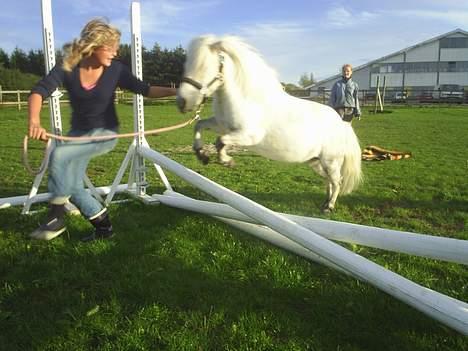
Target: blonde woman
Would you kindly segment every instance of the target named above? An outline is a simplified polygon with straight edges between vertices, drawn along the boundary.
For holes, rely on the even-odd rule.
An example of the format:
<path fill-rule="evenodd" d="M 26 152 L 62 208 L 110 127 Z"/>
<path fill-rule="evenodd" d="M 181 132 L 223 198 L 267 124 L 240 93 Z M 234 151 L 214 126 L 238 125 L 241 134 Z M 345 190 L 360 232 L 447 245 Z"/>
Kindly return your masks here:
<path fill-rule="evenodd" d="M 70 136 L 81 136 L 112 135 L 117 133 L 119 124 L 114 103 L 114 94 L 117 87 L 153 98 L 175 95 L 176 89 L 157 86 L 152 86 L 138 79 L 131 73 L 130 69 L 119 61 L 115 60 L 120 42 L 120 31 L 101 19 L 94 19 L 87 23 L 82 30 L 79 38 L 64 46 L 64 60 L 61 66 L 55 66 L 31 91 L 29 99 L 29 127 L 28 134 L 30 138 L 46 140 L 46 130 L 41 126 L 40 117 L 41 106 L 44 99 L 48 98 L 57 87 L 63 86 L 68 92 L 72 110 Z M 90 222 L 95 228 L 94 234 L 81 239 L 85 242 L 100 238 L 109 238 L 114 234 L 107 210 L 85 190 L 83 181 L 90 158 L 109 152 L 116 146 L 117 138 L 104 141 L 78 142 L 69 142 L 59 143 L 51 155 L 49 166 L 48 188 L 52 196 L 46 221 L 30 235 L 32 238 L 46 240 L 53 239 L 65 231 L 64 216 L 66 202 L 71 201 Z"/>
<path fill-rule="evenodd" d="M 352 74 L 353 72 L 351 64 L 346 64 L 342 66 L 342 78 L 333 85 L 330 95 L 329 105 L 335 109 L 343 120 L 350 123 L 354 117 L 360 118 L 361 113 L 358 95 L 359 88 L 357 83 L 352 80 Z"/>

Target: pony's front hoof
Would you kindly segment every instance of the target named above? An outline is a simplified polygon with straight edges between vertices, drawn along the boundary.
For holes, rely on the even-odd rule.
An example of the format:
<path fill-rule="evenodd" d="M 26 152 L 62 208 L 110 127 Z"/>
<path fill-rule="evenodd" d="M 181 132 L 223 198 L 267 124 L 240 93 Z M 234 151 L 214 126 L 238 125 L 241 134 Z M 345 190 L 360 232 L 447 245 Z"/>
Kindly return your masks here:
<path fill-rule="evenodd" d="M 232 168 L 236 166 L 235 160 L 231 159 L 227 161 L 220 161 L 221 164 L 226 167 Z"/>
<path fill-rule="evenodd" d="M 334 211 L 334 207 L 329 205 L 328 202 L 326 202 L 322 205 L 321 210 L 323 214 L 329 214 L 333 212 Z"/>
<path fill-rule="evenodd" d="M 218 153 L 225 147 L 225 144 L 222 142 L 220 137 L 217 137 L 215 142 L 215 146 Z"/>
<path fill-rule="evenodd" d="M 209 156 L 208 152 L 207 152 L 203 150 L 196 150 L 196 154 L 197 158 L 203 165 L 207 165 L 209 162 Z"/>

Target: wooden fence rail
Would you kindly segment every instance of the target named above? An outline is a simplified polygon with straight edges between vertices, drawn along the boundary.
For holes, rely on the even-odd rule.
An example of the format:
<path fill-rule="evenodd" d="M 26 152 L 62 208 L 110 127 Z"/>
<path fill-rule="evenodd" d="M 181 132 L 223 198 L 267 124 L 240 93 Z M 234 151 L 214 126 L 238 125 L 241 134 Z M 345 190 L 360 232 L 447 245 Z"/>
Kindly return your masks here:
<path fill-rule="evenodd" d="M 0 84 L 0 107 L 15 106 L 17 107 L 19 111 L 28 104 L 28 98 L 31 91 L 29 90 L 3 90 Z M 115 92 L 115 104 L 124 103 L 132 103 L 134 94 L 130 92 L 117 89 Z M 59 90 L 63 95 L 59 102 L 62 103 L 69 104 L 71 100 L 68 100 L 68 94 L 66 90 Z M 169 101 L 173 102 L 174 97 L 167 97 L 169 98 L 164 98 L 156 99 L 159 101 Z M 44 104 L 49 104 L 48 100 L 44 100 Z"/>
<path fill-rule="evenodd" d="M 27 105 L 30 92 L 30 90 L 2 90 L 0 85 L 0 107 L 7 106 L 16 106 L 18 110 Z M 120 90 L 116 90 L 116 103 L 131 103 L 133 98 L 133 93 L 127 92 Z M 68 96 L 66 90 L 59 90 L 64 95 L 60 100 L 61 103 L 69 103 Z M 43 102 L 46 104 L 49 102 L 47 100 Z"/>

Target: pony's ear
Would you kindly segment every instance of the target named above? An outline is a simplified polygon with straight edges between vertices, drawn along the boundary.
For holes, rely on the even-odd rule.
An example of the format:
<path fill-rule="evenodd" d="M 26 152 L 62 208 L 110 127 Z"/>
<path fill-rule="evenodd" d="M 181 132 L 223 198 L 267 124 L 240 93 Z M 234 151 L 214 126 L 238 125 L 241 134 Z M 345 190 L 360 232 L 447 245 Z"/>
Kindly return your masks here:
<path fill-rule="evenodd" d="M 239 38 L 232 36 L 224 36 L 220 38 L 219 38 L 210 45 L 211 50 L 216 51 L 222 51 L 228 53 L 234 52 L 235 50 L 234 46 L 238 44 L 240 40 Z"/>
<path fill-rule="evenodd" d="M 220 38 L 214 42 L 210 45 L 210 49 L 214 52 L 219 52 L 219 51 L 223 52 L 229 56 L 234 62 L 239 62 L 238 54 L 243 44 L 242 40 L 240 38 L 233 36 L 225 36 Z"/>
<path fill-rule="evenodd" d="M 195 39 L 199 44 L 199 46 L 206 46 L 204 45 L 211 47 L 212 44 L 217 41 L 217 39 L 215 35 L 211 34 L 207 34 L 199 36 Z"/>
<path fill-rule="evenodd" d="M 216 37 L 214 35 L 210 34 L 206 34 L 204 35 L 198 36 L 192 39 L 189 44 L 188 49 L 188 51 L 196 51 L 205 46 L 209 47 L 213 44 L 212 43 L 216 41 Z"/>

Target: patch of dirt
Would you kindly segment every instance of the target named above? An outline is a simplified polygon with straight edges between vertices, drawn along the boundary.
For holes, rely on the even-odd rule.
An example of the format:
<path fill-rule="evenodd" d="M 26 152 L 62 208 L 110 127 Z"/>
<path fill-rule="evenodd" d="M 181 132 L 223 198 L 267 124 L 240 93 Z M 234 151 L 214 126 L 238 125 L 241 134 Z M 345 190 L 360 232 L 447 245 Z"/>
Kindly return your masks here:
<path fill-rule="evenodd" d="M 182 153 L 193 152 L 192 146 L 191 145 L 188 145 L 184 146 L 180 146 L 172 148 L 171 149 L 170 151 L 176 153 Z M 229 148 L 228 153 L 231 154 L 236 154 L 248 152 L 249 150 L 242 147 L 237 146 L 233 146 Z M 216 154 L 216 148 L 214 144 L 205 144 L 203 148 L 212 154 Z"/>

